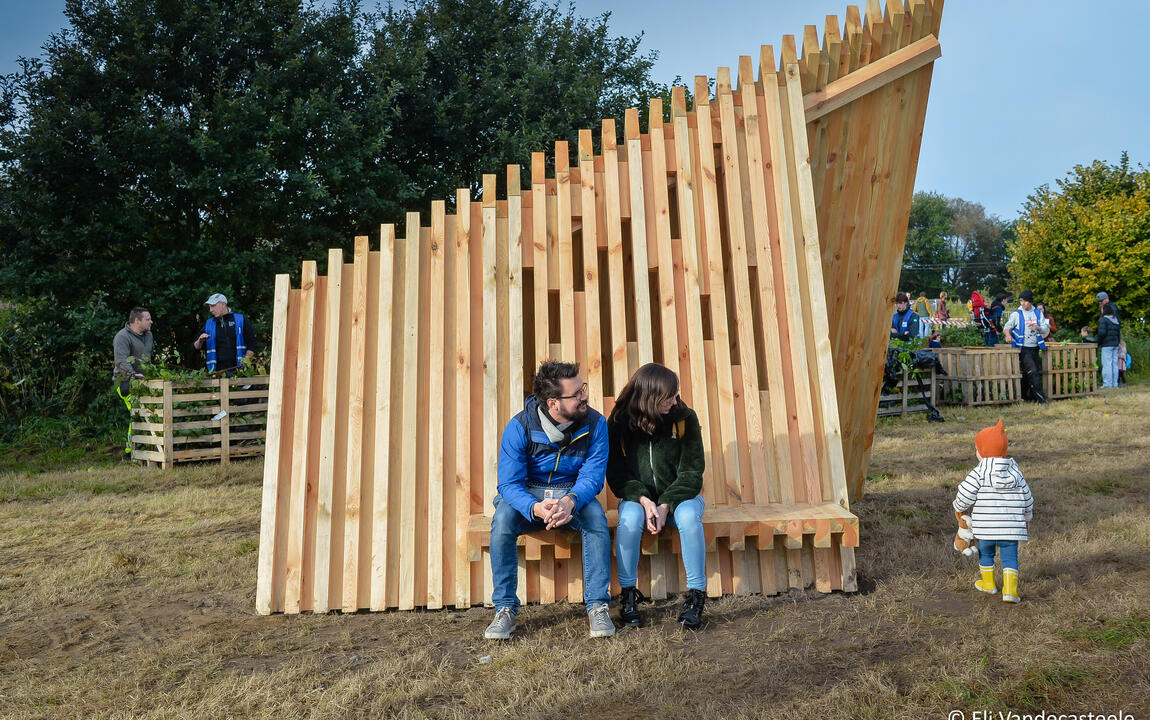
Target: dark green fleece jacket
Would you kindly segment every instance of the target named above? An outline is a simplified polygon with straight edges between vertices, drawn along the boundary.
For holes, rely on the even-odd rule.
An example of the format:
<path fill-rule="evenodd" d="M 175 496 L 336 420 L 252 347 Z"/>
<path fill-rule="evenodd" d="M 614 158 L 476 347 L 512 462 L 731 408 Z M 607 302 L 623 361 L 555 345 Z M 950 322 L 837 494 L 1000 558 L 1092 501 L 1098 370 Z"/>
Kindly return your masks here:
<path fill-rule="evenodd" d="M 705 463 L 700 424 L 695 412 L 681 402 L 668 413 L 652 435 L 630 427 L 629 419 L 621 413 L 614 414 L 608 422 L 608 435 L 610 447 L 606 478 L 611 490 L 619 499 L 638 502 L 641 496 L 646 496 L 658 504 L 667 503 L 672 514 L 678 504 L 700 494 Z"/>

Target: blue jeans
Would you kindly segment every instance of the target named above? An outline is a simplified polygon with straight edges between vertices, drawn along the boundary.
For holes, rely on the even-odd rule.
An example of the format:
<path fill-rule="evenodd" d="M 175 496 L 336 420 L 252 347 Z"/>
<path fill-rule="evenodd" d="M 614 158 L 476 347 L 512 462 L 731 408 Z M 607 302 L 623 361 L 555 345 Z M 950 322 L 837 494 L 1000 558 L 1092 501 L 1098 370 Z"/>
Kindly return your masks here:
<path fill-rule="evenodd" d="M 705 561 L 705 540 L 702 522 L 705 504 L 701 495 L 679 504 L 666 523 L 678 528 L 688 589 L 706 590 Z M 620 586 L 625 588 L 636 586 L 641 537 L 645 530 L 646 516 L 641 504 L 629 501 L 621 501 L 618 506 L 619 518 L 616 534 L 616 556 Z"/>
<path fill-rule="evenodd" d="M 1103 347 L 1099 348 L 1102 374 L 1102 383 L 1103 387 L 1117 387 L 1118 369 L 1118 349 L 1115 345 L 1114 347 Z"/>
<path fill-rule="evenodd" d="M 517 540 L 519 535 L 545 529 L 545 523 L 540 520 L 529 521 L 497 495 L 494 500 L 495 507 L 490 536 L 490 547 L 493 583 L 492 602 L 497 609 L 507 607 L 517 612 L 519 602 L 517 597 L 518 563 Z M 588 612 L 596 604 L 609 604 L 610 533 L 604 511 L 597 500 L 593 499 L 575 513 L 570 522 L 561 528 L 579 531 L 582 536 L 582 552 L 584 583 L 584 598 Z"/>
<path fill-rule="evenodd" d="M 1018 541 L 998 540 L 988 540 L 978 539 L 978 547 L 980 556 L 979 563 L 981 567 L 993 567 L 995 558 L 995 550 L 998 549 L 1003 569 L 1009 568 L 1017 571 L 1019 566 L 1018 559 Z"/>

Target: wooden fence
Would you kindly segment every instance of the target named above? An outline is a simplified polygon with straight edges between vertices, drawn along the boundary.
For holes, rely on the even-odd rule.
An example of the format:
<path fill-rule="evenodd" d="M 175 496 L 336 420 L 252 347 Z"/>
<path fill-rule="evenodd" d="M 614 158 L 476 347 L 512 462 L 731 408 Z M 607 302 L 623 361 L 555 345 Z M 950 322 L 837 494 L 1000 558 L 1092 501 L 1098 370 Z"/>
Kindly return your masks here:
<path fill-rule="evenodd" d="M 228 463 L 232 458 L 263 456 L 269 381 L 267 375 L 243 378 L 217 378 L 183 382 L 151 380 L 138 383 L 133 387 L 137 402 L 132 412 L 132 459 L 161 465 L 165 469 L 178 462 L 199 461 L 218 461 Z"/>
<path fill-rule="evenodd" d="M 505 199 L 497 197 L 497 176 L 485 174 L 479 202 L 460 189 L 451 214 L 443 202 L 433 203 L 428 224 L 411 212 L 402 231 L 383 225 L 377 251 L 361 236 L 348 263 L 340 249 L 329 251 L 325 276 L 313 261 L 304 261 L 299 289 L 277 276 L 257 598 L 260 613 L 456 606 L 489 600 L 492 580 L 485 542 L 495 491 L 498 444 L 503 425 L 522 407 L 536 363 L 552 357 L 580 362 L 593 406 L 609 414 L 614 396 L 639 364 L 660 361 L 680 374 L 683 399 L 698 412 L 704 432 L 708 594 L 772 592 L 813 584 L 821 590 L 854 590 L 858 521 L 850 512 L 832 347 L 840 330 L 856 371 L 866 375 L 872 342 L 842 329 L 851 321 L 830 321 L 827 310 L 873 304 L 826 303 L 825 267 L 893 294 L 905 226 L 885 208 L 909 206 L 918 143 L 892 148 L 914 122 L 904 117 L 905 82 L 938 56 L 936 3 L 915 2 L 909 12 L 858 22 L 858 9 L 848 10 L 846 38 L 828 30 L 825 55 L 809 31 L 801 59 L 787 37 L 777 66 L 773 47 L 762 47 L 757 81 L 750 57 L 741 59 L 736 77 L 721 67 L 713 97 L 704 76 L 695 79 L 695 109 L 687 111 L 683 88 L 674 89 L 669 123 L 657 98 L 651 102 L 648 132 L 641 132 L 636 110 L 626 112 L 621 143 L 613 120 L 603 121 L 597 155 L 591 130 L 580 131 L 573 165 L 567 142 L 556 143 L 551 176 L 542 153 L 533 154 L 529 189 L 522 189 L 519 166 L 507 167 Z M 520 594 L 526 601 L 582 600 L 582 567 L 566 532 L 525 536 L 520 552 Z M 642 555 L 639 588 L 656 598 L 683 587 L 675 537 Z M 832 184 L 852 193 L 834 254 L 820 247 L 821 202 L 841 202 Z M 865 145 L 890 108 L 896 130 L 878 132 L 878 147 Z M 868 447 L 878 398 L 875 392 L 865 430 L 851 436 Z M 878 168 L 873 164 L 897 155 L 912 168 Z M 600 499 L 612 518 L 615 500 L 606 489 Z M 821 173 L 812 172 L 811 157 L 822 157 Z M 867 152 L 851 156 L 855 139 Z M 855 324 L 874 324 L 870 312 Z"/>
<path fill-rule="evenodd" d="M 1019 350 L 1008 345 L 999 345 L 994 347 L 969 346 L 958 348 L 943 348 L 936 351 L 948 375 L 939 379 L 940 402 L 970 406 L 1013 403 L 1022 401 Z M 1089 394 L 1097 391 L 1097 346 L 1093 344 L 1068 343 L 1064 344 L 1050 344 L 1041 354 L 1041 379 L 1044 392 L 1048 399 L 1058 399 Z"/>
<path fill-rule="evenodd" d="M 928 411 L 928 407 L 924 399 L 932 404 L 937 401 L 938 378 L 934 369 L 923 376 L 921 389 L 918 378 L 910 377 L 908 371 L 904 369 L 899 383 L 891 392 L 881 394 L 877 413 L 879 417 L 888 416 L 904 415 Z"/>

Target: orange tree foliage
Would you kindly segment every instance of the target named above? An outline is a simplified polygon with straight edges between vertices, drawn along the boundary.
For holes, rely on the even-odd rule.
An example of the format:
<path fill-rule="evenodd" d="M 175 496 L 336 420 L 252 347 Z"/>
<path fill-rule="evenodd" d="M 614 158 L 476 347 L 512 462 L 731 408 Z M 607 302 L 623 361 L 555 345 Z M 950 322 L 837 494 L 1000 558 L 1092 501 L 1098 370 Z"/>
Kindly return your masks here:
<path fill-rule="evenodd" d="M 1125 152 L 1117 166 L 1097 161 L 1088 166 L 1078 165 L 1063 179 L 1057 181 L 1057 191 L 1044 184 L 1029 196 L 1018 225 L 1016 238 L 1010 247 L 1010 270 L 1020 289 L 1029 288 L 1044 302 L 1061 324 L 1069 327 L 1096 326 L 1099 312 L 1095 297 L 1099 291 L 1107 291 L 1120 314 L 1124 332 L 1145 328 L 1145 319 L 1150 312 L 1150 279 L 1146 276 L 1150 263 L 1150 170 L 1131 170 Z"/>

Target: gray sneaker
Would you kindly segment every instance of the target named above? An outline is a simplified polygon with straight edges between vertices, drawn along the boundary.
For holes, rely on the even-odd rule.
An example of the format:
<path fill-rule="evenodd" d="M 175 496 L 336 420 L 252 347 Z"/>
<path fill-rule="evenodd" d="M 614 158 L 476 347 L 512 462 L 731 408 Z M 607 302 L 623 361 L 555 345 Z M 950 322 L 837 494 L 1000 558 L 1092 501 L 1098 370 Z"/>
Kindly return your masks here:
<path fill-rule="evenodd" d="M 613 636 L 617 633 L 615 626 L 609 615 L 609 609 L 608 604 L 598 603 L 593 605 L 591 610 L 588 613 L 591 637 L 608 637 Z"/>
<path fill-rule="evenodd" d="M 486 629 L 484 635 L 485 639 L 509 639 L 511 635 L 516 629 L 516 616 L 513 610 L 507 606 L 497 609 L 493 620 Z"/>

